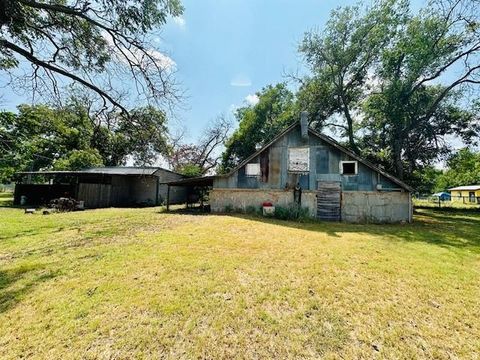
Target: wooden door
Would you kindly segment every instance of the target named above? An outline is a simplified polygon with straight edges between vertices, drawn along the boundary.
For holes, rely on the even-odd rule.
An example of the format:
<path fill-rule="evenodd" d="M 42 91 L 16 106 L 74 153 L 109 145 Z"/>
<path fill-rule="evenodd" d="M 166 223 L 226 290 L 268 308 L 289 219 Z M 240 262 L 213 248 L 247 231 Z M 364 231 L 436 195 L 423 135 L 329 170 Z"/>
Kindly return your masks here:
<path fill-rule="evenodd" d="M 317 202 L 317 218 L 321 220 L 336 221 L 341 221 L 341 182 L 328 182 L 318 181 Z"/>

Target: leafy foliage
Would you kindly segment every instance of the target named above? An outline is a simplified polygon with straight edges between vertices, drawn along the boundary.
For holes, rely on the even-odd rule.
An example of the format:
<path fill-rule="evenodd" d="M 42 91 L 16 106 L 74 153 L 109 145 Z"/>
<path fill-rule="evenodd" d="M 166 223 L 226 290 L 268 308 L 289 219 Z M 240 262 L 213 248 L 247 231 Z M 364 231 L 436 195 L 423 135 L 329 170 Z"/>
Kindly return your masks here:
<path fill-rule="evenodd" d="M 58 170 L 78 170 L 90 167 L 101 166 L 103 165 L 103 161 L 97 149 L 88 149 L 86 150 L 73 150 L 69 152 L 66 156 L 57 160 L 53 164 L 53 169 Z"/>
<path fill-rule="evenodd" d="M 276 206 L 275 208 L 274 217 L 281 220 L 299 221 L 300 222 L 306 221 L 311 218 L 309 213 L 309 209 L 307 208 L 295 206 L 284 207 Z"/>
<path fill-rule="evenodd" d="M 310 112 L 315 126 L 320 129 L 327 125 L 334 126 L 342 130 L 342 134 L 347 137 L 350 148 L 355 151 L 359 152 L 355 139 L 355 122 L 354 117 L 369 90 L 369 72 L 377 60 L 381 50 L 389 41 L 398 24 L 404 16 L 406 5 L 405 1 L 388 0 L 376 3 L 372 8 L 363 11 L 357 6 L 340 8 L 332 12 L 324 30 L 320 33 L 314 32 L 307 33 L 300 47 L 300 51 L 312 72 L 312 77 L 303 80 L 299 98 Z M 342 118 L 342 122 L 326 123 L 327 118 L 335 114 Z"/>
<path fill-rule="evenodd" d="M 109 102 L 127 113 L 126 108 L 118 101 L 122 89 L 112 87 L 111 77 L 121 74 L 124 80 L 127 76 L 135 82 L 138 95 L 143 99 L 162 101 L 173 95 L 169 68 L 172 61 L 151 46 L 148 34 L 164 25 L 169 16 L 178 16 L 182 14 L 183 8 L 178 0 L 135 0 L 131 1 L 113 0 L 54 0 L 46 2 L 34 0 L 0 0 L 0 70 L 7 71 L 15 78 L 16 73 L 11 71 L 18 67 L 21 59 L 32 64 L 32 74 L 20 80 L 32 79 L 32 86 L 26 84 L 24 87 L 35 92 L 48 91 L 59 96 L 59 83 L 57 77 L 63 77 L 97 93 L 104 101 L 105 105 Z"/>
<path fill-rule="evenodd" d="M 109 165 L 114 166 L 124 164 L 130 155 L 135 162 L 142 164 L 151 163 L 160 155 L 168 152 L 166 120 L 164 113 L 151 107 L 134 109 L 129 120 L 116 113 L 111 114 L 110 122 L 103 123 L 90 116 L 86 109 L 73 104 L 62 108 L 54 108 L 43 105 L 19 105 L 18 113 L 0 112 L 0 174 L 0 182 L 6 182 L 12 179 L 13 174 L 18 171 L 33 171 L 41 169 L 74 170 L 92 166 Z M 130 120 L 135 120 L 135 127 Z"/>
<path fill-rule="evenodd" d="M 265 144 L 280 132 L 280 131 L 296 121 L 298 112 L 295 106 L 295 98 L 293 94 L 283 82 L 274 86 L 270 85 L 262 89 L 257 95 L 259 99 L 257 104 L 239 108 L 236 112 L 236 118 L 239 124 L 238 128 L 227 141 L 223 155 L 221 171 L 226 172 L 238 163 L 255 152 L 256 148 Z"/>
<path fill-rule="evenodd" d="M 480 185 L 480 152 L 474 152 L 466 148 L 460 150 L 449 158 L 446 171 L 438 177 L 436 189 L 440 191 L 456 186 L 475 185 Z"/>
<path fill-rule="evenodd" d="M 198 165 L 191 163 L 187 163 L 183 165 L 175 168 L 175 171 L 186 176 L 193 177 L 197 177 L 202 175 L 203 173 L 203 169 Z"/>
<path fill-rule="evenodd" d="M 345 7 L 333 12 L 325 30 L 320 33 L 312 32 L 306 34 L 300 48 L 313 75 L 302 80 L 298 97 L 301 108 L 310 110 L 312 124 L 319 128 L 328 126 L 341 130 L 352 150 L 362 153 L 373 161 L 384 165 L 386 169 L 414 185 L 420 185 L 419 173 L 435 161 L 446 157 L 451 151 L 446 140 L 454 135 L 468 144 L 478 141 L 479 126 L 477 105 L 473 101 L 469 103 L 465 95 L 470 94 L 475 98 L 476 85 L 480 84 L 480 49 L 479 2 L 463 0 L 453 1 L 445 0 L 433 2 L 414 15 L 410 10 L 407 1 L 376 1 L 371 8 Z"/>

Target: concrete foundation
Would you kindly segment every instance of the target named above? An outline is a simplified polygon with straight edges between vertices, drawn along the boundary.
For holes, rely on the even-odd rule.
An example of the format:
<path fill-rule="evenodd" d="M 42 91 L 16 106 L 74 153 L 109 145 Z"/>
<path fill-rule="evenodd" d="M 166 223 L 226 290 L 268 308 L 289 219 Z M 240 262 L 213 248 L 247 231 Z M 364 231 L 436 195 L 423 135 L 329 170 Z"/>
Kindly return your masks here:
<path fill-rule="evenodd" d="M 270 202 L 275 206 L 287 207 L 293 205 L 293 190 L 276 190 L 254 189 L 212 189 L 209 194 L 211 209 L 212 212 L 224 212 L 229 207 L 235 210 L 245 211 L 248 206 L 261 207 L 263 202 Z M 309 209 L 310 216 L 315 217 L 316 215 L 316 193 L 312 191 L 302 191 L 302 201 L 301 206 Z"/>
<path fill-rule="evenodd" d="M 341 214 L 342 221 L 358 223 L 381 223 L 410 222 L 412 214 L 411 201 L 409 192 L 351 191 L 342 191 Z M 235 211 L 245 211 L 250 205 L 259 208 L 263 202 L 270 202 L 275 206 L 287 207 L 293 204 L 293 191 L 257 189 L 221 189 L 217 188 L 210 191 L 210 203 L 212 212 L 224 212 L 229 208 Z M 302 207 L 308 208 L 312 218 L 316 218 L 317 206 L 316 191 L 303 191 L 302 196 Z"/>
<path fill-rule="evenodd" d="M 368 223 L 380 223 L 411 222 L 412 211 L 411 198 L 409 192 L 388 192 L 370 191 L 366 192 L 354 191 L 342 191 L 341 217 L 343 221 L 347 222 Z"/>

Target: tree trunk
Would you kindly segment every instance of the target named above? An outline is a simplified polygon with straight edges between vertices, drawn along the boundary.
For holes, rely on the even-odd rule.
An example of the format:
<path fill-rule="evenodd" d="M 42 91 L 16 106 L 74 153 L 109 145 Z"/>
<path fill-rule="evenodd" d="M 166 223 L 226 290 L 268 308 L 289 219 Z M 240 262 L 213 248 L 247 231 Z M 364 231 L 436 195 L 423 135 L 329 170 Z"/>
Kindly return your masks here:
<path fill-rule="evenodd" d="M 346 102 L 344 95 L 342 93 L 341 98 L 343 111 L 347 122 L 347 133 L 349 145 L 350 149 L 359 155 L 360 152 L 355 142 L 354 135 L 353 123 L 353 119 L 351 115 L 349 110 L 348 105 Z"/>
<path fill-rule="evenodd" d="M 393 141 L 393 158 L 394 164 L 395 174 L 399 179 L 403 179 L 404 177 L 404 172 L 402 158 L 402 150 L 403 146 L 402 141 L 400 135 L 397 135 L 395 139 Z"/>
<path fill-rule="evenodd" d="M 355 142 L 354 136 L 353 121 L 353 120 L 348 109 L 349 108 L 344 107 L 344 112 L 347 122 L 347 132 L 349 145 L 351 149 L 352 150 L 356 153 L 359 154 L 360 152 Z"/>

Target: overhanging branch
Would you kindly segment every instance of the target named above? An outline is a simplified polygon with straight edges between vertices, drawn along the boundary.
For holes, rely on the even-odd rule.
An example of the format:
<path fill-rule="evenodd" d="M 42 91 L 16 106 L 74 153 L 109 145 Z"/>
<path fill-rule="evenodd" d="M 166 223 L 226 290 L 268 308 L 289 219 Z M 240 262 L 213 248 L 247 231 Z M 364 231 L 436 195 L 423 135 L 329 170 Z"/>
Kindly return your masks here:
<path fill-rule="evenodd" d="M 32 53 L 4 39 L 0 39 L 1 47 L 7 48 L 21 56 L 32 63 L 41 67 L 49 70 L 53 72 L 61 75 L 81 84 L 86 87 L 92 90 L 98 94 L 103 98 L 108 100 L 112 104 L 117 107 L 120 108 L 123 113 L 129 114 L 128 110 L 107 93 L 98 87 L 74 74 L 67 71 L 63 69 L 53 65 L 38 58 Z"/>

